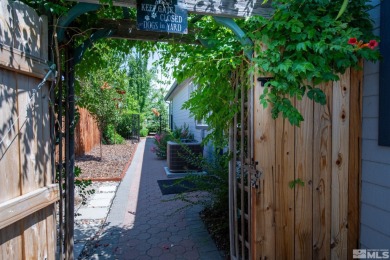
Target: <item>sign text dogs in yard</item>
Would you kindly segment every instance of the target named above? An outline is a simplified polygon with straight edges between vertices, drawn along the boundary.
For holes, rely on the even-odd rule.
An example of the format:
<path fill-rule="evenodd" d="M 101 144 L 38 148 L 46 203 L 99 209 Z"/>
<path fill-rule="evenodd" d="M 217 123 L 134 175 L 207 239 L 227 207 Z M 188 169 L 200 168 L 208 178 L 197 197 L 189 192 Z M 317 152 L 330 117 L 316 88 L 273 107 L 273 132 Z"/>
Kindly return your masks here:
<path fill-rule="evenodd" d="M 155 31 L 164 32 L 174 33 L 187 34 L 187 10 L 177 5 L 177 0 L 139 0 L 137 3 L 137 26 L 139 30 Z"/>

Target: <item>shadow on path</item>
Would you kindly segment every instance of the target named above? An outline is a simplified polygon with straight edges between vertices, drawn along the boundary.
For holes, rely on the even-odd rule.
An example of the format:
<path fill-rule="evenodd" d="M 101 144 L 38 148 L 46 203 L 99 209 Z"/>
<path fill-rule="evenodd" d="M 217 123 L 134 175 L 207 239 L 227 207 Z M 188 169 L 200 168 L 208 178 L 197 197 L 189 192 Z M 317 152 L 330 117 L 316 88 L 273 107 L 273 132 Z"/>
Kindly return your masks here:
<path fill-rule="evenodd" d="M 85 248 L 79 259 L 205 259 L 210 260 L 222 258 L 199 216 L 201 207 L 197 206 L 177 211 L 186 204 L 181 201 L 161 201 L 171 199 L 175 195 L 162 195 L 157 180 L 167 179 L 164 169 L 166 161 L 157 159 L 156 155 L 149 150 L 153 145 L 153 138 L 142 139 L 132 163 L 119 187 L 104 228 Z"/>

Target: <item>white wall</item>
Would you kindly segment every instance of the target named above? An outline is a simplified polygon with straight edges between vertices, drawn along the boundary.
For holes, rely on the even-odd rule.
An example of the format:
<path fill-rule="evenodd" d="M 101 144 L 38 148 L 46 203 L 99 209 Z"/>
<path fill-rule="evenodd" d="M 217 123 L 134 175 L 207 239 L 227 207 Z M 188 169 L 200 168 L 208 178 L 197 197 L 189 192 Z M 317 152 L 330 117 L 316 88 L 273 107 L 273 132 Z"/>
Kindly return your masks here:
<path fill-rule="evenodd" d="M 194 139 L 198 141 L 202 141 L 202 129 L 196 129 L 195 119 L 191 116 L 189 111 L 181 108 L 185 102 L 190 98 L 190 95 L 194 88 L 193 82 L 189 82 L 188 84 L 180 85 L 176 88 L 175 92 L 170 97 L 172 109 L 172 115 L 173 127 L 178 126 L 176 127 L 180 127 L 185 124 L 189 125 L 189 129 L 194 135 Z M 212 153 L 212 145 L 204 145 L 204 155 L 209 157 Z M 204 138 L 207 134 L 207 131 L 204 131 Z"/>
<path fill-rule="evenodd" d="M 378 249 L 390 249 L 390 147 L 378 146 L 378 126 L 379 104 L 378 100 L 379 86 L 379 63 L 374 64 L 365 61 L 364 71 L 363 94 L 363 104 L 362 163 L 362 183 L 361 206 L 361 248 Z M 376 24 L 375 33 L 379 35 L 380 9 L 380 0 L 374 0 L 371 4 L 375 6 L 370 13 Z"/>

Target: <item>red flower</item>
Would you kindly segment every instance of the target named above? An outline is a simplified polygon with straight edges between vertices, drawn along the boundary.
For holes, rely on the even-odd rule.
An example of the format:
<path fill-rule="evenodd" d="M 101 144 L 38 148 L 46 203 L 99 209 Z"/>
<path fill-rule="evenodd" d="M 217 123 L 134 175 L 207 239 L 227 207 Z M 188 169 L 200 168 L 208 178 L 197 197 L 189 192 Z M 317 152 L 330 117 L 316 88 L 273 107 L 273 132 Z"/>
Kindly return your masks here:
<path fill-rule="evenodd" d="M 378 46 L 378 42 L 375 40 L 370 40 L 368 44 L 368 47 L 371 49 L 373 49 Z"/>
<path fill-rule="evenodd" d="M 348 44 L 355 45 L 357 44 L 357 39 L 355 38 L 351 38 L 348 40 Z"/>

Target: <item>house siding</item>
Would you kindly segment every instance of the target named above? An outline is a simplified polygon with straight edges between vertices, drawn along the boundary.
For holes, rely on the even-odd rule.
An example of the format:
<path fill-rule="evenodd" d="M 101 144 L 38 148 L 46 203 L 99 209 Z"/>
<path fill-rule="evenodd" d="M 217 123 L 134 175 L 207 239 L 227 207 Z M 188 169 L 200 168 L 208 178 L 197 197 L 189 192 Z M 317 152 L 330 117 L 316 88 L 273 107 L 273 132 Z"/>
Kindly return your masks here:
<path fill-rule="evenodd" d="M 362 179 L 361 202 L 361 229 L 360 236 L 361 248 L 374 249 L 390 249 L 390 147 L 380 146 L 378 144 L 379 102 L 379 62 L 375 63 L 365 62 L 364 69 L 363 92 L 363 115 L 362 138 Z M 375 0 L 370 3 L 375 7 L 369 12 L 376 25 L 374 32 L 378 35 L 380 34 L 380 0 Z"/>
<path fill-rule="evenodd" d="M 199 129 L 196 128 L 195 120 L 190 114 L 189 110 L 182 109 L 183 104 L 189 99 L 192 92 L 194 88 L 193 82 L 187 82 L 186 84 L 180 85 L 177 88 L 174 93 L 170 96 L 169 100 L 171 103 L 171 110 L 170 112 L 172 120 L 172 124 L 173 128 L 177 127 L 181 127 L 185 124 L 189 126 L 190 132 L 194 134 L 194 139 L 198 141 L 202 141 L 204 137 L 208 134 L 208 131 Z M 213 149 L 211 145 L 204 145 L 204 154 L 206 157 L 210 157 L 212 153 L 212 149 Z"/>

